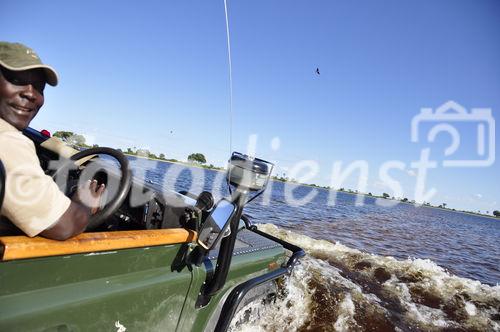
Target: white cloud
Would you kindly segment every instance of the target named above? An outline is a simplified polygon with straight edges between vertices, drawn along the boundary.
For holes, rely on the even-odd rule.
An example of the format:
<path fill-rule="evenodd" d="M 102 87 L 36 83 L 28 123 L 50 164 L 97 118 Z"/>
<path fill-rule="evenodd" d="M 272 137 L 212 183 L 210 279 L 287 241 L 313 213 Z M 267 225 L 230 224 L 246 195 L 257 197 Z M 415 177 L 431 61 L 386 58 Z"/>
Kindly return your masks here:
<path fill-rule="evenodd" d="M 483 197 L 483 195 L 478 193 L 473 195 L 475 196 L 474 197 L 478 199 L 484 198 Z"/>

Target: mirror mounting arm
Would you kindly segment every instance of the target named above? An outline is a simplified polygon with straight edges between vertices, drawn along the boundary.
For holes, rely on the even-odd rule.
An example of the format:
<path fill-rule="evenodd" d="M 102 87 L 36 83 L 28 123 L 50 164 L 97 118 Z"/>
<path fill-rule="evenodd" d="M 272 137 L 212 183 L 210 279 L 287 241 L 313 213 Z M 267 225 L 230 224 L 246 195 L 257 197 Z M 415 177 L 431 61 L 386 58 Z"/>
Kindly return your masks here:
<path fill-rule="evenodd" d="M 274 164 L 261 159 L 242 154 L 237 152 L 233 152 L 228 163 L 228 169 L 226 178 L 231 196 L 232 203 L 237 207 L 230 221 L 230 235 L 223 238 L 220 247 L 214 274 L 211 278 L 207 278 L 196 304 L 197 308 L 202 307 L 208 304 L 212 296 L 222 289 L 226 281 L 230 267 L 232 258 L 240 220 L 243 214 L 243 208 L 246 204 L 255 199 L 263 193 L 266 188 L 273 170 Z M 253 227 L 246 219 L 245 222 L 246 227 Z M 250 192 L 256 193 L 249 200 Z M 230 190 L 233 185 L 235 190 Z"/>
<path fill-rule="evenodd" d="M 201 291 L 201 295 L 197 299 L 196 307 L 202 307 L 209 303 L 211 297 L 215 295 L 225 284 L 230 267 L 240 219 L 243 213 L 243 208 L 248 196 L 248 191 L 238 189 L 232 193 L 232 202 L 236 204 L 236 210 L 231 219 L 230 226 L 231 234 L 223 239 L 220 246 L 216 267 L 212 279 L 208 281 Z"/>

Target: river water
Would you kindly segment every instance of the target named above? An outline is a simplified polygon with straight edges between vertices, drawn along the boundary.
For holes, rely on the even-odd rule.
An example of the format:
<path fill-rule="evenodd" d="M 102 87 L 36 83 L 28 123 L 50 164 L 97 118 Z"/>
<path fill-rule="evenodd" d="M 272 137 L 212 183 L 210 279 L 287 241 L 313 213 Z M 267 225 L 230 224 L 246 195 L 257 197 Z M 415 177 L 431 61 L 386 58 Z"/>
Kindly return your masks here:
<path fill-rule="evenodd" d="M 500 220 L 476 216 L 401 203 L 390 207 L 378 205 L 374 198 L 365 197 L 363 202 L 357 202 L 358 196 L 346 193 L 337 193 L 322 189 L 271 182 L 264 195 L 247 205 L 245 212 L 259 228 L 304 248 L 308 254 L 285 282 L 280 285 L 277 298 L 271 303 L 250 303 L 233 321 L 231 328 L 235 331 L 421 331 L 500 331 Z M 228 195 L 223 173 L 142 159 L 131 158 L 136 176 L 143 176 L 159 190 L 187 190 L 195 194 L 208 189 L 218 198 Z M 298 204 L 298 200 L 303 199 L 309 195 L 316 195 L 306 204 Z"/>

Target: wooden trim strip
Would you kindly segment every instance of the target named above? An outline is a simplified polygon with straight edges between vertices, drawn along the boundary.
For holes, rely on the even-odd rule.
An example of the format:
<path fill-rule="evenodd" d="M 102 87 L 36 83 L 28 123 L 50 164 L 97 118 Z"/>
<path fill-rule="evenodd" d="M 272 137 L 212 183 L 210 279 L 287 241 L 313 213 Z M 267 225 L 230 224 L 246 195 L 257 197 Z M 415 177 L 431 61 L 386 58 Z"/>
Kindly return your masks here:
<path fill-rule="evenodd" d="M 52 240 L 41 237 L 30 238 L 26 236 L 6 236 L 0 237 L 0 244 L 4 246 L 2 261 L 31 258 L 76 254 L 132 248 L 144 247 L 193 242 L 196 240 L 197 236 L 196 232 L 180 228 L 175 229 L 146 230 L 134 231 L 120 231 L 88 233 L 83 233 L 73 238 L 63 241 Z"/>

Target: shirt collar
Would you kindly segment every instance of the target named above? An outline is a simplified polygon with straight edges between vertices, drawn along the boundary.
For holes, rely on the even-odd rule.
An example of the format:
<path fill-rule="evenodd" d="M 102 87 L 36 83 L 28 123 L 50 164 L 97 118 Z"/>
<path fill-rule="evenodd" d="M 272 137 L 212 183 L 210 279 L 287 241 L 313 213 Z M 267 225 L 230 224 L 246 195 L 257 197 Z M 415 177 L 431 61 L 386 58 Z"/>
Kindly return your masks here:
<path fill-rule="evenodd" d="M 0 132 L 5 132 L 12 131 L 19 132 L 19 130 L 1 118 L 0 119 Z"/>

